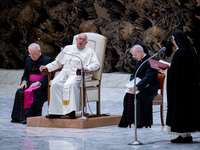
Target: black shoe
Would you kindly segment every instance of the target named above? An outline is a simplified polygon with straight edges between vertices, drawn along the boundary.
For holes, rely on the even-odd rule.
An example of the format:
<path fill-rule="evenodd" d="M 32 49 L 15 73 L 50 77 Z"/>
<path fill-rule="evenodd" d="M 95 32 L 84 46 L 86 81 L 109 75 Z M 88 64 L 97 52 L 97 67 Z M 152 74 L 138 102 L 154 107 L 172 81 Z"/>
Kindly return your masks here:
<path fill-rule="evenodd" d="M 72 111 L 69 115 L 69 119 L 76 119 L 76 116 L 75 111 Z"/>
<path fill-rule="evenodd" d="M 118 127 L 125 128 L 130 127 L 131 129 L 131 124 L 133 123 L 127 122 L 120 122 L 118 126 Z"/>
<path fill-rule="evenodd" d="M 180 136 L 179 136 L 175 139 L 173 139 L 169 142 L 176 143 L 192 143 L 193 142 L 192 137 L 193 136 L 186 137 L 184 138 Z"/>
<path fill-rule="evenodd" d="M 15 120 L 11 120 L 12 123 L 20 123 L 20 122 Z"/>
<path fill-rule="evenodd" d="M 24 120 L 20 123 L 24 124 L 27 124 L 27 120 Z"/>
<path fill-rule="evenodd" d="M 141 125 L 137 125 L 137 128 L 143 128 L 145 126 Z"/>
<path fill-rule="evenodd" d="M 61 118 L 61 115 L 46 115 L 45 117 L 49 119 L 57 119 Z"/>

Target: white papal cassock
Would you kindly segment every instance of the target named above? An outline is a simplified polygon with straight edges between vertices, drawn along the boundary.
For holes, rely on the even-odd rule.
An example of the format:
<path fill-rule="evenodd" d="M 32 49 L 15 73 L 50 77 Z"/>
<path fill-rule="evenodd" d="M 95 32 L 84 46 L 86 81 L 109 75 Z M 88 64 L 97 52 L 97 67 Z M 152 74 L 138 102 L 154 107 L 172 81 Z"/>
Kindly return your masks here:
<path fill-rule="evenodd" d="M 81 67 L 81 62 L 79 58 L 65 54 L 66 53 L 75 55 L 81 58 L 83 63 L 83 67 L 87 67 L 90 71 L 94 71 L 100 68 L 100 64 L 96 55 L 95 51 L 87 47 L 86 46 L 83 50 L 79 50 L 76 45 L 69 45 L 69 46 L 64 47 L 63 52 L 60 52 L 54 61 L 46 66 L 47 67 L 49 72 L 51 72 L 59 68 L 63 65 L 64 65 L 62 70 L 56 75 L 52 82 L 50 90 L 50 97 L 49 114 L 65 115 L 73 111 L 80 111 L 81 109 L 80 92 L 79 84 L 81 81 L 81 76 L 77 76 L 76 74 L 76 70 Z M 86 75 L 86 80 L 91 79 L 91 75 Z"/>

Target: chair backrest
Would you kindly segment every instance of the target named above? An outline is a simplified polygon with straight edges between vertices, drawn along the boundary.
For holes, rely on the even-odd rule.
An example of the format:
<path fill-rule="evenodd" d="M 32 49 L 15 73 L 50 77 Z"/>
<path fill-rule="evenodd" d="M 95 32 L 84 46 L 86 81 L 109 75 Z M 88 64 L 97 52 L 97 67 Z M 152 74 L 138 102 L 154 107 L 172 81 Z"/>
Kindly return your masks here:
<path fill-rule="evenodd" d="M 105 52 L 106 48 L 107 38 L 99 34 L 90 32 L 85 32 L 87 33 L 83 33 L 87 35 L 88 41 L 87 45 L 85 46 L 89 47 L 95 51 L 96 53 L 101 66 L 102 67 L 98 70 L 93 72 L 93 79 L 101 80 L 103 68 L 104 62 Z M 73 45 L 77 44 L 76 43 L 76 39 L 78 36 L 79 35 L 75 35 L 73 39 Z"/>
<path fill-rule="evenodd" d="M 159 90 L 160 88 L 161 90 L 161 95 L 163 95 L 163 90 L 165 77 L 165 74 L 161 73 L 158 74 Z"/>

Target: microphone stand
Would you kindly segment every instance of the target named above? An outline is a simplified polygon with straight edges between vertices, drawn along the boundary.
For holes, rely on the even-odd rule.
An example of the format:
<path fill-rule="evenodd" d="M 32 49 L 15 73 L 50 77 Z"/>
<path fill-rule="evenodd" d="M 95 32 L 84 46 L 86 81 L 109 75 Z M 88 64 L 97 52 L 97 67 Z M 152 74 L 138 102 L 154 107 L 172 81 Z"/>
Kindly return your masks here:
<path fill-rule="evenodd" d="M 145 63 L 150 59 L 154 57 L 159 53 L 162 51 L 164 51 L 166 48 L 165 47 L 163 48 L 159 51 L 144 61 L 138 68 L 135 73 L 134 80 L 134 116 L 135 130 L 135 141 L 132 142 L 127 145 L 141 145 L 143 144 L 139 142 L 137 138 L 137 117 L 136 119 L 137 115 L 137 109 L 136 111 L 137 107 L 136 90 L 136 77 L 139 70 L 143 65 Z"/>
<path fill-rule="evenodd" d="M 76 57 L 80 60 L 81 64 L 81 85 L 82 83 L 81 88 L 81 96 L 82 106 L 82 110 L 81 117 L 77 118 L 78 119 L 85 120 L 89 119 L 88 118 L 84 116 L 84 109 L 83 94 L 84 81 L 83 72 L 83 63 L 81 58 L 75 55 L 67 53 L 63 51 L 63 48 L 61 48 L 62 53 L 67 54 L 65 55 L 69 55 L 75 57 Z"/>

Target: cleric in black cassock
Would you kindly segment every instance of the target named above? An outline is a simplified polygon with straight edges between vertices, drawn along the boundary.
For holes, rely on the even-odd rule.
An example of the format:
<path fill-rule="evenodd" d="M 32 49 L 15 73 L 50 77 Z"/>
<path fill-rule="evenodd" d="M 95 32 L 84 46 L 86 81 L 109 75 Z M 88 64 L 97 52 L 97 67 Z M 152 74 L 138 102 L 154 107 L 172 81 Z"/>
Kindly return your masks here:
<path fill-rule="evenodd" d="M 147 127 L 152 125 L 153 124 L 152 117 L 152 102 L 153 98 L 157 95 L 158 87 L 159 87 L 158 80 L 158 71 L 155 69 L 151 68 L 149 61 L 147 61 L 139 70 L 137 74 L 137 76 L 142 80 L 137 84 L 136 85 L 137 88 L 140 92 L 136 95 L 137 103 L 137 127 L 139 128 L 143 128 L 141 127 L 145 126 Z M 120 123 L 119 123 L 118 127 L 127 127 L 133 123 L 134 123 L 134 94 L 132 94 L 126 93 L 125 97 L 124 98 L 124 108 Z M 132 47 L 130 52 L 131 52 L 134 58 L 138 60 L 135 68 L 130 80 L 134 78 L 136 70 L 140 66 L 142 62 L 143 62 L 150 57 L 149 56 L 145 54 L 143 49 L 141 45 L 136 45 Z"/>
<path fill-rule="evenodd" d="M 174 134 L 179 135 L 178 138 L 171 140 L 172 143 L 191 143 L 192 139 L 191 132 L 200 131 L 200 109 L 199 86 L 199 69 L 197 55 L 188 38 L 185 33 L 179 30 L 174 32 L 172 37 L 172 41 L 174 45 L 176 50 L 173 57 L 170 67 L 167 74 L 167 104 L 168 104 L 166 124 L 167 126 L 167 130 L 169 134 Z"/>
<path fill-rule="evenodd" d="M 19 88 L 16 92 L 13 108 L 11 116 L 12 119 L 11 122 L 16 122 L 26 124 L 26 118 L 29 117 L 36 116 L 40 116 L 44 102 L 47 101 L 47 92 L 48 80 L 48 76 L 42 76 L 40 71 L 39 69 L 41 65 L 45 65 L 51 62 L 52 60 L 51 58 L 41 54 L 40 46 L 37 44 L 33 43 L 31 44 L 30 44 L 28 48 L 29 54 L 30 57 L 27 58 L 25 63 L 25 67 L 23 75 L 21 79 L 21 84 Z M 32 87 L 33 88 L 37 86 L 42 86 L 34 91 L 33 98 L 34 102 L 31 104 L 29 108 L 24 109 L 24 91 L 28 88 Z M 30 78 L 30 75 L 38 75 L 43 77 L 35 82 L 31 82 L 29 76 Z"/>

